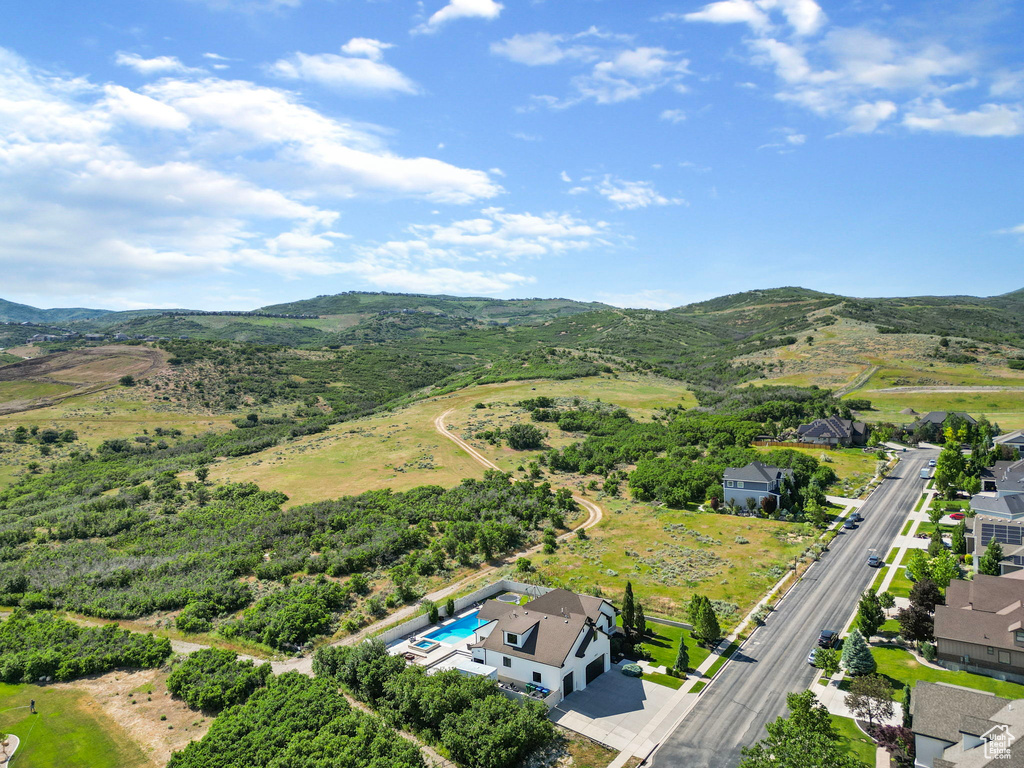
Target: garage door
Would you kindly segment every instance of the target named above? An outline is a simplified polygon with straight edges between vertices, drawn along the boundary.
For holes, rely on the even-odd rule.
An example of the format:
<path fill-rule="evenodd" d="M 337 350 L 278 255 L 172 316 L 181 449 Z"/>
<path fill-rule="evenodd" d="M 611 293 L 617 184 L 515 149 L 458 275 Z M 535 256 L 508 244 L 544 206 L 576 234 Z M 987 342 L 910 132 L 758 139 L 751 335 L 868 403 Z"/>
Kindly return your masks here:
<path fill-rule="evenodd" d="M 603 655 L 590 663 L 586 666 L 586 682 L 588 685 L 599 676 L 604 673 L 606 666 L 606 655 Z"/>

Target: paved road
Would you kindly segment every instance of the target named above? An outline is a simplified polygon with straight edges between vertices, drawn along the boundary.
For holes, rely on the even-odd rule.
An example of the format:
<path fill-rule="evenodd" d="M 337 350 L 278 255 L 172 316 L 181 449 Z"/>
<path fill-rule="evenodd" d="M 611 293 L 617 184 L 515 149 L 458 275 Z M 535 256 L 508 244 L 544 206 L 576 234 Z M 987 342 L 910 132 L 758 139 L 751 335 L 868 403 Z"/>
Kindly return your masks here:
<path fill-rule="evenodd" d="M 855 530 L 840 533 L 823 556 L 781 602 L 766 622 L 741 648 L 676 729 L 655 753 L 652 763 L 656 768 L 735 768 L 741 759 L 741 748 L 765 737 L 764 725 L 786 712 L 785 694 L 808 689 L 816 671 L 805 662 L 822 628 L 841 630 L 853 613 L 860 595 L 878 573 L 865 564 L 872 547 L 885 558 L 906 517 L 918 500 L 926 481 L 919 479 L 920 469 L 939 452 L 932 450 L 913 450 L 902 454 L 899 465 L 860 509 L 866 520 Z"/>

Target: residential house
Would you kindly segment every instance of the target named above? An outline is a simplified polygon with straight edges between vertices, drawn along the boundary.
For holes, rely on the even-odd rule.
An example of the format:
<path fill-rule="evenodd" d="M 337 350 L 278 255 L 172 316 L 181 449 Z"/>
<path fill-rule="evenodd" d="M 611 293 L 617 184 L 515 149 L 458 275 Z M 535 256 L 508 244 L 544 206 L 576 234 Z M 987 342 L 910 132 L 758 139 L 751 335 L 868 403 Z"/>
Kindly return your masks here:
<path fill-rule="evenodd" d="M 727 468 L 723 474 L 723 499 L 726 504 L 730 503 L 739 506 L 746 506 L 748 498 L 753 498 L 759 508 L 764 497 L 773 497 L 777 507 L 780 500 L 781 482 L 783 478 L 793 479 L 792 470 L 767 465 L 761 462 L 755 461 L 741 468 Z"/>
<path fill-rule="evenodd" d="M 1005 445 L 1011 448 L 1019 451 L 1024 455 L 1024 429 L 1019 429 L 995 437 L 992 442 L 997 446 Z"/>
<path fill-rule="evenodd" d="M 1010 576 L 990 576 L 978 573 L 972 580 L 953 580 L 946 591 L 946 604 L 935 608 L 934 630 L 938 663 L 945 667 L 1024 683 L 1024 579 Z"/>
<path fill-rule="evenodd" d="M 473 660 L 496 669 L 499 681 L 521 687 L 538 686 L 561 693 L 563 697 L 583 688 L 611 667 L 610 638 L 615 631 L 616 611 L 608 600 L 556 589 L 521 606 L 512 605 L 496 600 L 487 601 L 480 609 L 478 619 L 486 622 L 475 631 L 475 642 L 469 645 Z"/>
<path fill-rule="evenodd" d="M 122 333 L 117 333 L 113 336 L 115 341 L 126 341 L 130 339 L 129 335 Z"/>
<path fill-rule="evenodd" d="M 1024 461 L 998 461 L 990 468 L 984 469 L 981 474 L 982 492 L 971 497 L 970 506 L 975 516 L 967 522 L 967 551 L 975 554 L 974 565 L 977 569 L 979 555 L 993 538 L 1002 545 L 1004 557 L 1000 567 L 1003 574 L 1014 572 L 1024 567 Z"/>
<path fill-rule="evenodd" d="M 89 341 L 102 341 L 105 337 L 101 334 L 85 334 L 84 338 Z"/>
<path fill-rule="evenodd" d="M 965 412 L 955 412 L 933 411 L 926 414 L 913 425 L 916 427 L 931 424 L 941 427 L 949 416 L 954 414 L 965 420 L 969 424 L 973 426 L 977 424 L 977 420 Z"/>
<path fill-rule="evenodd" d="M 1024 700 L 1009 700 L 989 693 L 947 684 L 920 681 L 914 687 L 911 698 L 915 744 L 915 768 L 1008 768 L 1024 765 Z"/>
<path fill-rule="evenodd" d="M 991 467 L 983 468 L 980 475 L 982 486 L 982 493 L 994 493 L 1000 496 L 1024 494 L 1024 460 L 1016 461 L 998 461 Z"/>
<path fill-rule="evenodd" d="M 868 430 L 865 423 L 842 419 L 836 416 L 832 416 L 824 419 L 817 419 L 809 424 L 800 425 L 798 429 L 798 441 L 833 446 L 839 446 L 862 445 L 866 443 Z"/>

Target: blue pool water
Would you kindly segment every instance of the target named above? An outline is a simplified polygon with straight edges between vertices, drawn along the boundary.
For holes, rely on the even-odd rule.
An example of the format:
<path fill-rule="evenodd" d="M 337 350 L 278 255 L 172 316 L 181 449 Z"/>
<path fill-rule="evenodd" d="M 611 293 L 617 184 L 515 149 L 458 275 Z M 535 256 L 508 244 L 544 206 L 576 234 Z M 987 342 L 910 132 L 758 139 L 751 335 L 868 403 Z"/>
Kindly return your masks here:
<path fill-rule="evenodd" d="M 455 622 L 451 624 L 438 629 L 427 635 L 425 638 L 441 642 L 453 644 L 469 637 L 473 634 L 473 631 L 486 622 L 478 619 L 478 611 L 461 618 Z"/>

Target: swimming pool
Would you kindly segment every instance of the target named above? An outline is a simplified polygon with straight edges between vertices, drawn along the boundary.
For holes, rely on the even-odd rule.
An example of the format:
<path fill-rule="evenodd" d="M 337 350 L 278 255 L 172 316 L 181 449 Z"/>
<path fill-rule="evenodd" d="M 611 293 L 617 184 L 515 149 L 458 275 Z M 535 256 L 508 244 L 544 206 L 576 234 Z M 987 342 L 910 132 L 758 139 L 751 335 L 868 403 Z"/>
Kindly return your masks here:
<path fill-rule="evenodd" d="M 454 644 L 471 636 L 474 630 L 486 622 L 478 619 L 478 611 L 459 619 L 455 622 L 440 628 L 425 636 L 425 639 L 432 640 L 449 644 Z"/>

